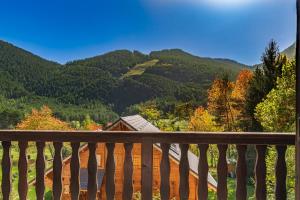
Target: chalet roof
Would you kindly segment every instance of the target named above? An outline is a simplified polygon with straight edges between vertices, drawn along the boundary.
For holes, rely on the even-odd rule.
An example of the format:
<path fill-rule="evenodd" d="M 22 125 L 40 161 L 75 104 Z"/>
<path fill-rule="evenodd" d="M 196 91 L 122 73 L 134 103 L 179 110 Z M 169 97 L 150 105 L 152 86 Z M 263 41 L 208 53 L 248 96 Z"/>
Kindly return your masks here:
<path fill-rule="evenodd" d="M 119 119 L 125 122 L 125 123 L 131 127 L 136 131 L 151 132 L 159 132 L 160 130 L 148 121 L 141 116 L 139 115 L 133 115 L 131 116 L 122 117 Z"/>
<path fill-rule="evenodd" d="M 148 121 L 141 116 L 139 115 L 132 115 L 134 116 L 130 116 L 122 117 L 110 127 L 106 129 L 108 130 L 116 124 L 121 121 L 123 122 L 133 130 L 135 131 L 146 132 L 159 132 L 160 130 Z M 190 151 L 188 151 L 188 157 L 190 169 L 194 174 L 198 175 L 198 170 L 199 158 L 195 154 Z M 180 161 L 181 155 L 181 151 L 179 145 L 180 144 L 171 144 L 169 155 L 173 158 L 178 162 Z M 208 183 L 213 186 L 217 188 L 217 183 L 210 173 L 208 173 Z M 160 144 L 158 143 L 153 145 L 155 146 L 155 147 L 160 149 Z"/>

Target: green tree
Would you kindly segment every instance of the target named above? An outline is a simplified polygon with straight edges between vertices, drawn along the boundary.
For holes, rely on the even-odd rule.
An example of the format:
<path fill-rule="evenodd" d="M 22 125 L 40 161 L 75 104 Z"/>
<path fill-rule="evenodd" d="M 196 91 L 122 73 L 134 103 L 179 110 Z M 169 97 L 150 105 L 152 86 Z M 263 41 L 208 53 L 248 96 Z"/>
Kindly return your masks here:
<path fill-rule="evenodd" d="M 296 92 L 295 88 L 296 80 L 296 75 L 295 70 L 296 68 L 295 61 L 285 63 L 282 69 L 282 74 L 277 80 L 275 88 L 267 95 L 265 100 L 257 105 L 255 111 L 255 115 L 256 119 L 260 122 L 265 131 L 274 131 L 279 132 L 286 131 L 295 131 L 296 126 L 295 125 L 295 106 Z M 292 198 L 294 193 L 295 177 L 295 161 L 294 163 L 295 148 L 289 146 L 286 153 L 287 173 L 287 181 L 288 199 Z M 266 160 L 267 164 L 267 180 L 268 198 L 274 198 L 274 193 L 275 179 L 274 168 L 276 157 L 276 151 L 274 147 L 268 148 L 268 152 Z"/>
<path fill-rule="evenodd" d="M 280 77 L 282 73 L 282 68 L 284 64 L 285 64 L 287 60 L 286 56 L 284 56 L 280 55 L 279 48 L 275 40 L 271 40 L 268 46 L 263 54 L 261 59 L 263 63 L 262 67 L 263 67 L 264 74 L 266 77 L 266 89 L 269 91 L 276 86 L 277 77 Z"/>
<path fill-rule="evenodd" d="M 267 95 L 265 100 L 257 105 L 255 111 L 255 116 L 262 126 L 266 131 L 286 131 L 286 132 L 295 130 L 295 106 L 296 92 L 295 88 L 296 78 L 295 68 L 296 68 L 295 62 L 289 62 L 283 66 L 282 73 L 282 77 L 278 78 L 276 87 Z"/>
<path fill-rule="evenodd" d="M 261 125 L 256 119 L 254 115 L 255 111 L 255 107 L 262 101 L 271 90 L 275 87 L 277 78 L 281 76 L 282 72 L 282 67 L 287 61 L 286 56 L 281 56 L 279 52 L 279 48 L 277 44 L 273 39 L 271 41 L 263 54 L 261 59 L 262 61 L 262 65 L 257 67 L 254 72 L 254 76 L 250 82 L 250 85 L 246 97 L 245 109 L 248 116 L 250 117 L 249 124 L 246 125 L 245 130 L 248 131 L 261 131 L 262 129 Z"/>

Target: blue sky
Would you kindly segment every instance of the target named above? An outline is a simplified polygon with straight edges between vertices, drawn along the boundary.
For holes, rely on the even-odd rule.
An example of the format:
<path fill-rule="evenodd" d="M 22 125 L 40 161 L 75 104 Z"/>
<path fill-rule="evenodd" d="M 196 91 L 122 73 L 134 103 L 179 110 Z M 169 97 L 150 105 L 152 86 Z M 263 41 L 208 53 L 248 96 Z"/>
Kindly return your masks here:
<path fill-rule="evenodd" d="M 295 41 L 296 25 L 296 15 L 295 0 L 105 0 L 48 0 L 0 0 L 0 38 L 48 59 L 64 63 L 71 60 L 98 55 L 112 50 L 121 49 L 139 50 L 145 53 L 155 50 L 174 48 L 179 48 L 199 56 L 229 58 L 247 64 L 259 63 L 260 56 L 271 37 L 277 40 L 282 50 Z"/>

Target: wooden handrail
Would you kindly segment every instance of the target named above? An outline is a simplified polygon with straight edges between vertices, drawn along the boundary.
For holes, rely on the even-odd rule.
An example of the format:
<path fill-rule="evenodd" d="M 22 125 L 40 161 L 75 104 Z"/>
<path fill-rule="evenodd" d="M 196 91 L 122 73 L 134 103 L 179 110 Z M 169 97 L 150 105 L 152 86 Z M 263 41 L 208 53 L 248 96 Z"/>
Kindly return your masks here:
<path fill-rule="evenodd" d="M 147 132 L 125 131 L 103 131 L 99 132 L 91 131 L 31 131 L 9 130 L 0 130 L 0 141 L 26 141 L 49 142 L 92 142 L 115 143 L 141 143 L 146 140 L 155 143 L 170 143 L 193 144 L 234 144 L 245 145 L 249 144 L 266 145 L 295 145 L 295 133 L 279 133 L 245 132 L 168 132 Z"/>
<path fill-rule="evenodd" d="M 246 180 L 247 168 L 245 156 L 248 145 L 256 145 L 257 155 L 255 171 L 256 182 L 255 189 L 255 194 L 257 199 L 266 199 L 266 145 L 275 145 L 277 150 L 277 156 L 275 173 L 276 177 L 276 190 L 275 195 L 277 199 L 286 199 L 286 169 L 285 154 L 287 145 L 295 145 L 295 134 L 291 133 L 227 132 L 223 133 L 201 132 L 151 132 L 121 131 L 103 131 L 99 132 L 85 131 L 34 131 L 0 130 L 0 141 L 2 141 L 3 150 L 2 165 L 2 195 L 3 199 L 9 199 L 11 188 L 11 168 L 10 147 L 12 141 L 18 141 L 20 149 L 19 170 L 19 179 L 18 190 L 20 199 L 26 199 L 28 189 L 26 172 L 27 168 L 26 150 L 28 142 L 36 142 L 37 147 L 36 172 L 36 193 L 37 199 L 44 199 L 45 183 L 44 184 L 45 167 L 44 154 L 45 142 L 53 142 L 55 149 L 55 156 L 53 162 L 53 199 L 62 199 L 62 160 L 61 151 L 63 142 L 71 142 L 72 149 L 71 166 L 71 181 L 70 190 L 72 199 L 79 200 L 79 174 L 80 164 L 78 155 L 79 151 L 80 142 L 87 142 L 89 151 L 88 164 L 88 186 L 87 195 L 88 199 L 96 199 L 98 191 L 97 182 L 97 170 L 96 143 L 106 143 L 107 154 L 105 171 L 106 177 L 106 186 L 105 191 L 106 199 L 115 199 L 115 158 L 114 151 L 115 143 L 123 143 L 126 160 L 124 160 L 124 174 L 123 199 L 132 199 L 133 191 L 133 169 L 132 148 L 134 143 L 141 143 L 142 150 L 141 151 L 141 184 L 142 200 L 152 199 L 153 167 L 153 144 L 160 143 L 162 153 L 160 170 L 161 174 L 161 183 L 160 191 L 162 199 L 169 199 L 170 195 L 170 162 L 168 152 L 172 143 L 180 143 L 181 155 L 179 163 L 179 175 L 180 179 L 179 190 L 180 199 L 189 199 L 189 172 L 190 170 L 188 154 L 189 144 L 197 144 L 200 152 L 198 171 L 198 184 L 197 189 L 198 199 L 207 199 L 208 195 L 207 179 L 208 175 L 208 170 L 207 155 L 208 144 L 218 144 L 219 156 L 217 171 L 218 180 L 217 199 L 227 199 L 227 169 L 226 152 L 229 144 L 236 144 L 238 155 L 236 171 L 237 176 L 236 199 L 247 199 Z"/>

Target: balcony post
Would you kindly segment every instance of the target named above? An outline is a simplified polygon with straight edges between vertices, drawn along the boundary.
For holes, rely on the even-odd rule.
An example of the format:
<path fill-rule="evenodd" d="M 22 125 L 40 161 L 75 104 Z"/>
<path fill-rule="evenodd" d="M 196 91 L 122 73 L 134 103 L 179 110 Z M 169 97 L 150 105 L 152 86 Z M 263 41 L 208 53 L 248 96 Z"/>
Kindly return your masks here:
<path fill-rule="evenodd" d="M 296 149 L 296 189 L 295 187 L 296 195 L 296 200 L 300 200 L 300 126 L 300 90 L 300 41 L 300 24 L 299 26 L 300 20 L 300 0 L 297 0 L 297 26 L 296 45 L 296 125 L 296 139 L 295 143 Z"/>
<path fill-rule="evenodd" d="M 141 148 L 142 153 L 141 160 L 142 158 L 141 182 L 141 184 L 142 200 L 152 200 L 152 194 L 153 174 L 153 144 L 151 140 L 144 140 L 142 144 L 142 150 Z"/>

